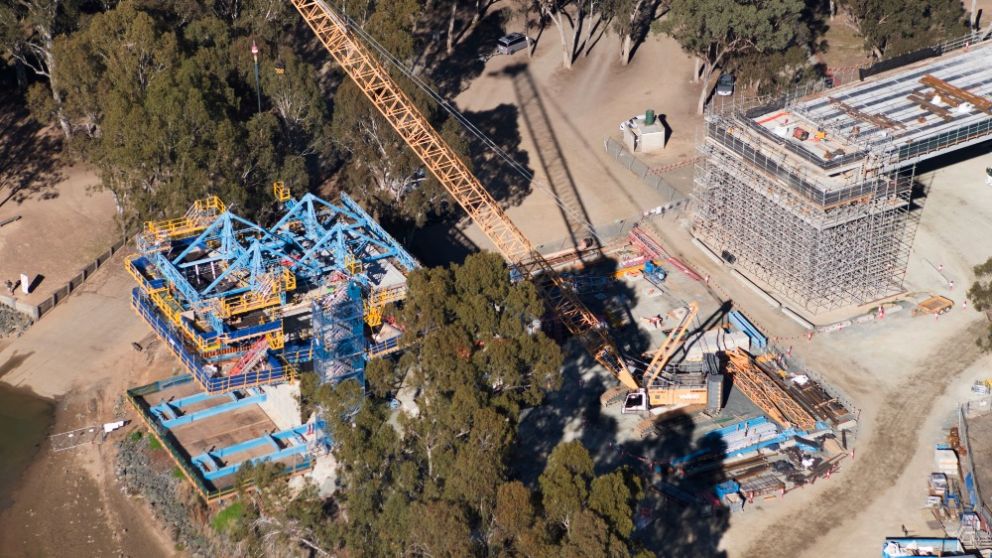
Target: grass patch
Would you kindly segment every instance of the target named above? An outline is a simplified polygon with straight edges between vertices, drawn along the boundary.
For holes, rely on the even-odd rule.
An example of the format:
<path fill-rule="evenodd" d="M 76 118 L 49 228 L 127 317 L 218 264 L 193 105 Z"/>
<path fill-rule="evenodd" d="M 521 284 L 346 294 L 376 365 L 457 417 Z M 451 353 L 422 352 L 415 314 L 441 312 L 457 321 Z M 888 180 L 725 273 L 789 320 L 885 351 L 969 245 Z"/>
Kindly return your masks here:
<path fill-rule="evenodd" d="M 172 473 L 171 473 L 173 477 L 180 479 L 184 478 L 184 474 L 182 470 L 177 466 L 172 469 Z"/>
<path fill-rule="evenodd" d="M 211 521 L 212 528 L 219 533 L 225 533 L 230 531 L 241 519 L 244 516 L 245 508 L 242 502 L 238 501 L 218 512 Z"/>
<path fill-rule="evenodd" d="M 135 442 L 140 441 L 143 436 L 143 432 L 139 431 L 135 431 L 130 435 L 130 439 Z"/>
<path fill-rule="evenodd" d="M 159 450 L 163 448 L 161 442 L 154 436 L 148 436 L 148 445 L 149 449 L 154 450 Z"/>

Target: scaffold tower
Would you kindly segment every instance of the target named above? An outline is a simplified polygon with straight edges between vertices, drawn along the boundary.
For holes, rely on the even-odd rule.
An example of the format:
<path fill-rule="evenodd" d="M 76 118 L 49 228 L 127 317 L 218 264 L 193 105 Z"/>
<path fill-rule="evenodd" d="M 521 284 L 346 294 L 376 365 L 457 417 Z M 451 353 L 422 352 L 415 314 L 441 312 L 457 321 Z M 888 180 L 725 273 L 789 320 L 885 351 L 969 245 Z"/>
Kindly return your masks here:
<path fill-rule="evenodd" d="M 725 262 L 795 306 L 814 313 L 875 301 L 901 292 L 919 214 L 912 201 L 916 163 L 992 139 L 992 46 L 988 39 L 971 38 L 929 49 L 937 54 L 871 79 L 829 90 L 820 82 L 778 98 L 740 99 L 712 109 L 705 115 L 705 134 L 696 168 L 692 220 L 693 234 Z"/>

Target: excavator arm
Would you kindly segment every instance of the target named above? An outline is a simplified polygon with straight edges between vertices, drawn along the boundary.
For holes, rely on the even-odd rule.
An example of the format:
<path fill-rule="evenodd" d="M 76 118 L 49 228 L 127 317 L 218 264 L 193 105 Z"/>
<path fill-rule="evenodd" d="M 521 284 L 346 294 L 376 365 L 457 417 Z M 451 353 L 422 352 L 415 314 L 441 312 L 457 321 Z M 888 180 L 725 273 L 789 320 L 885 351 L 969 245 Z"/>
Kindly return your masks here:
<path fill-rule="evenodd" d="M 637 384 L 616 346 L 603 329 L 603 325 L 579 299 L 562 278 L 534 248 L 465 164 L 429 123 L 380 63 L 347 27 L 346 21 L 323 0 L 290 0 L 333 58 L 356 84 L 431 172 L 491 241 L 504 258 L 519 271 L 532 279 L 555 313 L 572 335 L 579 339 L 588 352 L 629 389 L 638 389 Z"/>

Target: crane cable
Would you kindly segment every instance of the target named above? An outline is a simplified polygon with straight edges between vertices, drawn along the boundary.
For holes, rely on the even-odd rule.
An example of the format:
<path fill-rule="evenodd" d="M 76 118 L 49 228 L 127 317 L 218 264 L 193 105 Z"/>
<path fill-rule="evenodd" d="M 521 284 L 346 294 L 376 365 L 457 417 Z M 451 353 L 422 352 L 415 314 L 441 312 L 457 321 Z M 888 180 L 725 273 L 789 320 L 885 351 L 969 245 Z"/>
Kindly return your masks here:
<path fill-rule="evenodd" d="M 511 156 L 443 97 L 402 62 L 393 55 L 339 7 L 337 11 L 348 27 L 390 64 L 399 70 L 421 90 L 429 96 L 446 112 L 522 177 L 550 197 L 558 208 L 576 222 L 581 223 L 589 234 L 596 239 L 600 247 L 606 245 L 593 226 L 584 216 L 577 214 L 574 209 L 565 205 L 556 193 L 541 181 L 536 179 L 533 173 Z"/>

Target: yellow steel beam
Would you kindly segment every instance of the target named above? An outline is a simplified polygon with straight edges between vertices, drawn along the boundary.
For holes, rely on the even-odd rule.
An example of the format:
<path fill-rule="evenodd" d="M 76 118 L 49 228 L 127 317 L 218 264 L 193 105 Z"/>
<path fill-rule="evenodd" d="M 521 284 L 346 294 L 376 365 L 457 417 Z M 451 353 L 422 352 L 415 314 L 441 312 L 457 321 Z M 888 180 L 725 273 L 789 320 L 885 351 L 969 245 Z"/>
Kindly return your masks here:
<path fill-rule="evenodd" d="M 397 132 L 506 259 L 523 273 L 532 277 L 543 276 L 535 282 L 567 329 L 581 341 L 590 354 L 630 389 L 638 389 L 637 384 L 613 342 L 603 330 L 603 324 L 578 298 L 546 260 L 540 255 L 459 157 L 428 122 L 383 66 L 348 29 L 346 23 L 323 0 L 292 0 L 293 4 L 329 53 Z"/>
<path fill-rule="evenodd" d="M 751 357 L 739 349 L 726 352 L 729 358 L 728 370 L 732 375 L 734 385 L 775 421 L 785 427 L 796 426 L 804 430 L 812 430 L 815 426 L 816 420 L 777 383 L 756 365 Z"/>

